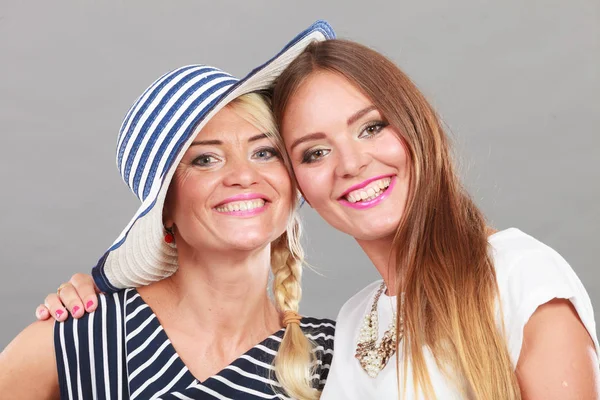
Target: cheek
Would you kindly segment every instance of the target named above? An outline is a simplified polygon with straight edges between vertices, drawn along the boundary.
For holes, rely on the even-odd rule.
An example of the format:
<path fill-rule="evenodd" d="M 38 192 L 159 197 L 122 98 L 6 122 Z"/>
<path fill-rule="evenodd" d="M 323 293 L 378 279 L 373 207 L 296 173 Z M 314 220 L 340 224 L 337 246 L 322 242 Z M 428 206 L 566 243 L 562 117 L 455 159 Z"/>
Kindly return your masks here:
<path fill-rule="evenodd" d="M 291 201 L 293 195 L 292 190 L 292 181 L 287 169 L 283 163 L 276 164 L 278 165 L 273 164 L 263 171 L 263 175 L 271 185 L 283 199 Z"/>
<path fill-rule="evenodd" d="M 376 153 L 378 159 L 387 164 L 396 168 L 401 172 L 408 172 L 408 150 L 402 139 L 393 131 L 389 131 L 377 142 L 375 155 Z"/>
<path fill-rule="evenodd" d="M 212 184 L 205 179 L 202 179 L 191 171 L 187 170 L 182 170 L 175 173 L 171 186 L 169 198 L 169 209 L 175 217 L 177 215 L 184 218 L 189 217 L 189 215 L 198 204 L 206 201 L 207 188 Z"/>
<path fill-rule="evenodd" d="M 328 167 L 323 163 L 318 164 L 320 165 L 312 166 L 301 165 L 294 168 L 299 188 L 301 191 L 306 201 L 314 208 L 318 208 L 320 204 L 325 202 L 330 199 L 332 184 L 330 181 L 331 177 L 331 173 Z"/>

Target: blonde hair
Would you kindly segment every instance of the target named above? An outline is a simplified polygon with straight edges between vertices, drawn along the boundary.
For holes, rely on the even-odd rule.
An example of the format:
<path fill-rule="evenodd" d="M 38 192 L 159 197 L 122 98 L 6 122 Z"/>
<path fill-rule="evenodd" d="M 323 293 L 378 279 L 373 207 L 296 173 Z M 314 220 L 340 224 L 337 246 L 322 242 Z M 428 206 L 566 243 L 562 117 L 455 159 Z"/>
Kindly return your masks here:
<path fill-rule="evenodd" d="M 485 399 L 521 399 L 520 391 L 503 332 L 496 327 L 495 313 L 498 291 L 494 266 L 489 254 L 485 219 L 463 188 L 452 164 L 449 140 L 437 115 L 419 90 L 395 64 L 374 50 L 353 42 L 341 40 L 331 40 L 309 45 L 305 51 L 291 63 L 278 79 L 273 97 L 276 120 L 281 123 L 288 100 L 310 74 L 316 71 L 327 71 L 341 75 L 363 92 L 397 131 L 409 154 L 411 174 L 408 199 L 394 241 L 394 250 L 397 257 L 394 267 L 398 280 L 396 293 L 405 293 L 404 322 L 404 337 L 400 345 L 405 355 L 403 363 L 404 372 L 403 387 L 405 392 L 409 360 L 412 368 L 415 393 L 421 388 L 426 398 L 435 398 L 423 348 L 429 347 L 438 365 L 468 398 Z M 399 312 L 401 296 L 397 296 Z"/>
<path fill-rule="evenodd" d="M 274 277 L 273 282 L 273 293 L 276 305 L 281 312 L 291 311 L 298 312 L 302 293 L 301 282 L 304 253 L 300 243 L 301 231 L 300 219 L 296 211 L 298 201 L 298 197 L 293 197 L 291 206 L 292 210 L 286 232 L 271 244 L 271 266 Z M 312 384 L 312 377 L 314 372 L 315 358 L 313 351 L 314 345 L 304 334 L 298 323 L 288 323 L 284 335 L 274 360 L 275 374 L 277 380 L 288 395 L 294 398 L 311 400 L 320 398 L 320 393 Z M 230 103 L 232 110 L 252 124 L 271 139 L 278 150 L 291 176 L 291 165 L 275 123 L 268 98 L 257 93 L 250 93 L 239 97 Z M 293 193 L 297 193 L 297 186 L 292 179 L 292 187 Z"/>

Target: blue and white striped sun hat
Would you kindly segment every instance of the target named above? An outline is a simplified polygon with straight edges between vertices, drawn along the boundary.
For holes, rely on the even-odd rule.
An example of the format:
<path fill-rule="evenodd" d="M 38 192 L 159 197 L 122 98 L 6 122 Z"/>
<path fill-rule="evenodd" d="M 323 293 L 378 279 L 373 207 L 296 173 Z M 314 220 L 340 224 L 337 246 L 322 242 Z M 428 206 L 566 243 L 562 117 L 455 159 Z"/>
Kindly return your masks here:
<path fill-rule="evenodd" d="M 128 112 L 122 124 L 118 138 L 117 153 L 117 165 L 123 179 L 142 203 L 132 219 L 93 269 L 92 274 L 99 289 L 105 292 L 112 292 L 123 288 L 141 286 L 169 277 L 177 268 L 177 253 L 175 245 L 165 243 L 162 215 L 166 193 L 175 170 L 185 152 L 197 134 L 212 117 L 232 100 L 244 94 L 270 88 L 280 74 L 311 42 L 332 39 L 336 36 L 330 25 L 324 21 L 317 21 L 287 44 L 277 55 L 251 72 L 244 79 L 238 79 L 216 68 L 204 65 L 190 65 L 172 71 L 159 78 L 137 99 Z"/>

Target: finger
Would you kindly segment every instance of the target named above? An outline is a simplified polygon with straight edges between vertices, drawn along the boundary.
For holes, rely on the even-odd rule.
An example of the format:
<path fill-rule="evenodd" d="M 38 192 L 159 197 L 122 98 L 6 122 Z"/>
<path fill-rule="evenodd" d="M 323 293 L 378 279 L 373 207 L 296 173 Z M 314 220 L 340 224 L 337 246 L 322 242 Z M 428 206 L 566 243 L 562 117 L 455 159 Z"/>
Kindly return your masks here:
<path fill-rule="evenodd" d="M 84 311 L 82 302 L 75 288 L 71 283 L 66 283 L 60 291 L 59 296 L 61 301 L 69 311 L 74 318 L 79 318 L 84 315 Z"/>
<path fill-rule="evenodd" d="M 90 312 L 94 311 L 97 307 L 98 298 L 96 293 L 100 293 L 96 286 L 92 277 L 89 275 L 78 273 L 71 278 L 70 282 L 73 286 L 77 292 L 78 296 L 83 304 L 85 305 L 85 311 Z"/>
<path fill-rule="evenodd" d="M 50 318 L 50 313 L 48 309 L 45 305 L 41 304 L 36 309 L 36 318 L 41 321 L 46 320 Z"/>
<path fill-rule="evenodd" d="M 49 310 L 51 316 L 56 320 L 61 322 L 67 319 L 68 314 L 63 304 L 56 293 L 52 293 L 47 296 L 44 303 L 45 307 Z"/>

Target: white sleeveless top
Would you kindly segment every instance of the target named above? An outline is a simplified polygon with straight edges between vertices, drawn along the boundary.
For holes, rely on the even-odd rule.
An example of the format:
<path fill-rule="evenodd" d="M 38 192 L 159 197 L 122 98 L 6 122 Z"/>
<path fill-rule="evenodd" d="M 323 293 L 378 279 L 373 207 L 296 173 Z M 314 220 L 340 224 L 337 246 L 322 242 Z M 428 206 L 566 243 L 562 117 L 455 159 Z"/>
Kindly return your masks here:
<path fill-rule="evenodd" d="M 511 228 L 489 236 L 497 278 L 510 356 L 515 367 L 522 347 L 524 326 L 537 307 L 555 298 L 569 299 L 573 304 L 580 318 L 593 340 L 598 354 L 600 354 L 593 311 L 589 297 L 581 282 L 566 261 L 554 250 L 517 229 Z M 396 356 L 392 357 L 376 378 L 370 378 L 363 370 L 354 355 L 359 332 L 365 316 L 369 311 L 374 297 L 382 281 L 380 280 L 369 285 L 345 303 L 338 315 L 334 345 L 335 351 L 327 383 L 320 400 L 333 400 L 398 399 Z M 431 353 L 425 348 L 425 355 L 432 384 L 437 399 L 450 400 L 463 398 L 453 380 L 447 378 L 437 366 Z M 379 338 L 381 338 L 391 322 L 397 299 L 382 294 L 378 302 Z M 411 368 L 409 362 L 406 399 L 425 399 L 422 393 L 415 394 L 412 384 Z M 401 370 L 403 353 L 399 353 Z M 496 317 L 500 320 L 499 309 Z"/>

